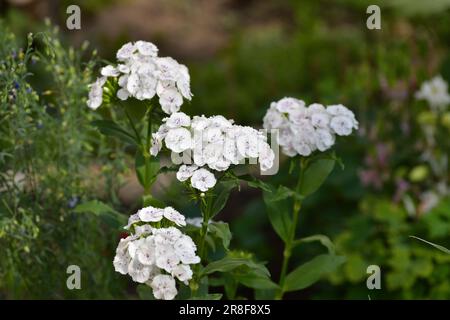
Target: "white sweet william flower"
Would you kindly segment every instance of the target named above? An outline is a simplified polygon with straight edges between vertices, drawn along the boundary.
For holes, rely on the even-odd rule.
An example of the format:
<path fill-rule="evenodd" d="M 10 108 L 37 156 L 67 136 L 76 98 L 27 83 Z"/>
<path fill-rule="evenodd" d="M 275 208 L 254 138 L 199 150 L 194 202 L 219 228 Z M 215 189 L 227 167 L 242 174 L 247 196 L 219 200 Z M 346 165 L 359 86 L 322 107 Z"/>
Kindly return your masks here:
<path fill-rule="evenodd" d="M 176 112 L 178 112 L 183 102 L 183 98 L 179 92 L 173 89 L 170 89 L 163 91 L 161 95 L 159 97 L 159 102 L 164 112 L 168 113 L 169 114 Z"/>
<path fill-rule="evenodd" d="M 191 121 L 189 116 L 182 112 L 178 112 L 171 114 L 170 118 L 165 119 L 165 122 L 168 128 L 188 127 L 189 127 Z"/>
<path fill-rule="evenodd" d="M 134 214 L 129 217 L 127 225 L 123 228 L 125 229 L 128 229 L 133 225 L 138 222 L 141 221 L 138 214 L 136 214 L 138 213 Z"/>
<path fill-rule="evenodd" d="M 290 114 L 295 112 L 300 108 L 304 107 L 305 105 L 304 101 L 294 98 L 288 97 L 286 97 L 280 100 L 279 100 L 276 106 L 276 108 L 279 112 L 284 113 Z"/>
<path fill-rule="evenodd" d="M 178 238 L 176 242 L 173 244 L 175 252 L 183 264 L 195 264 L 200 262 L 200 258 L 196 255 L 195 250 L 196 252 L 196 246 L 192 239 L 189 236 L 183 235 L 182 236 Z"/>
<path fill-rule="evenodd" d="M 149 280 L 150 275 L 151 267 L 145 265 L 139 262 L 138 259 L 132 259 L 128 266 L 128 274 L 132 277 L 133 281 L 140 283 L 144 283 Z"/>
<path fill-rule="evenodd" d="M 191 166 L 185 165 L 181 165 L 176 175 L 177 179 L 182 182 L 183 182 L 189 179 L 198 168 L 196 165 L 189 165 Z"/>
<path fill-rule="evenodd" d="M 151 146 L 149 151 L 152 156 L 157 156 L 160 151 L 162 147 L 162 135 L 157 132 L 152 134 L 151 145 Z"/>
<path fill-rule="evenodd" d="M 104 67 L 101 69 L 101 75 L 105 77 L 116 77 L 121 73 L 113 66 L 109 65 Z"/>
<path fill-rule="evenodd" d="M 210 188 L 214 187 L 217 181 L 214 175 L 209 171 L 205 169 L 201 168 L 194 172 L 191 178 L 191 186 L 203 192 L 207 192 Z"/>
<path fill-rule="evenodd" d="M 144 241 L 138 249 L 137 248 L 136 256 L 139 262 L 144 265 L 151 265 L 155 264 L 155 246 L 153 237 L 149 237 L 144 240 Z"/>
<path fill-rule="evenodd" d="M 136 49 L 135 45 L 132 43 L 130 42 L 125 44 L 117 51 L 116 56 L 118 60 L 123 61 L 128 59 L 131 58 Z"/>
<path fill-rule="evenodd" d="M 145 56 L 156 57 L 158 53 L 158 48 L 152 43 L 144 41 L 137 41 L 135 44 L 135 46 L 139 52 L 141 54 Z"/>
<path fill-rule="evenodd" d="M 97 79 L 95 83 L 91 84 L 90 89 L 89 95 L 89 99 L 87 100 L 87 104 L 90 109 L 95 110 L 102 104 L 103 98 L 103 85 L 104 85 L 106 81 L 106 77 L 101 77 Z"/>
<path fill-rule="evenodd" d="M 169 273 L 171 273 L 174 268 L 180 263 L 180 259 L 177 254 L 175 254 L 172 249 L 171 251 L 169 246 L 167 246 L 165 252 L 165 254 L 161 254 L 161 250 L 160 253 L 156 258 L 156 266 L 161 269 Z M 161 248 L 163 247 L 158 247 Z"/>
<path fill-rule="evenodd" d="M 114 267 L 117 272 L 130 275 L 133 281 L 146 284 L 152 287 L 155 298 L 160 299 L 173 299 L 176 295 L 175 278 L 187 285 L 193 274 L 189 265 L 199 263 L 200 259 L 196 254 L 196 246 L 192 239 L 175 227 L 161 228 L 152 227 L 149 223 L 156 221 L 161 221 L 161 211 L 165 218 L 179 225 L 186 225 L 184 216 L 170 206 L 162 209 L 147 207 L 138 211 L 138 213 L 130 217 L 129 225 L 133 225 L 134 233 L 119 242 L 113 262 Z"/>
<path fill-rule="evenodd" d="M 168 132 L 166 138 L 165 136 L 165 141 L 167 148 L 175 152 L 179 153 L 191 148 L 192 142 L 191 135 L 190 131 L 184 128 L 176 128 Z"/>
<path fill-rule="evenodd" d="M 138 211 L 138 215 L 141 221 L 146 222 L 156 222 L 160 221 L 163 217 L 164 213 L 164 209 L 155 208 L 150 206 L 141 209 Z"/>
<path fill-rule="evenodd" d="M 314 103 L 309 106 L 308 109 L 311 119 L 311 124 L 316 128 L 320 128 L 327 129 L 329 125 L 331 116 L 329 114 L 324 106 L 320 104 Z"/>
<path fill-rule="evenodd" d="M 355 117 L 354 113 L 343 105 L 333 105 L 326 107 L 320 104 L 315 103 L 305 107 L 304 101 L 290 98 L 284 98 L 277 102 L 273 102 L 267 112 L 264 118 L 263 125 L 265 129 L 278 129 L 278 142 L 284 154 L 291 157 L 297 155 L 308 156 L 317 150 L 322 151 L 326 151 L 335 144 L 335 134 L 345 136 L 351 134 L 354 129 L 358 129 L 358 122 Z"/>
<path fill-rule="evenodd" d="M 235 125 L 233 121 L 220 116 L 213 116 L 208 118 L 204 116 L 195 116 L 191 119 L 182 112 L 178 112 L 165 119 L 158 131 L 158 138 L 152 145 L 151 154 L 157 154 L 161 148 L 158 141 L 162 141 L 168 149 L 176 153 L 187 151 L 189 152 L 183 155 L 183 163 L 177 173 L 177 180 L 182 181 L 190 180 L 191 186 L 203 192 L 214 186 L 216 182 L 214 175 L 208 170 L 227 171 L 231 165 L 237 165 L 241 163 L 245 163 L 245 159 L 259 159 L 261 168 L 267 170 L 273 166 L 275 155 L 266 140 L 263 134 L 250 127 Z M 190 166 L 192 160 L 195 165 Z M 197 173 L 198 169 L 205 169 Z"/>
<path fill-rule="evenodd" d="M 166 207 L 163 212 L 164 212 L 164 217 L 169 220 L 175 223 L 176 225 L 181 226 L 185 226 L 186 224 L 185 217 L 172 207 Z"/>
<path fill-rule="evenodd" d="M 436 110 L 443 109 L 450 104 L 450 96 L 448 92 L 448 84 L 440 75 L 435 77 L 428 81 L 425 81 L 421 86 L 419 91 L 415 93 L 416 99 L 421 99 L 426 100 L 429 104 L 431 108 Z"/>
<path fill-rule="evenodd" d="M 138 42 L 124 44 L 117 52 L 116 57 L 119 62 L 117 66 L 109 65 L 101 69 L 101 75 L 104 77 L 111 77 L 116 78 L 119 88 L 115 94 L 117 98 L 123 101 L 132 97 L 141 100 L 149 100 L 158 95 L 161 107 L 165 113 L 170 114 L 179 111 L 184 99 L 191 100 L 192 96 L 190 88 L 190 78 L 188 68 L 169 57 L 158 57 L 158 48 L 152 43 L 144 41 L 136 41 Z M 98 83 L 92 85 L 93 89 L 88 102 L 88 106 L 92 109 L 98 108 L 102 104 L 101 94 Z"/>
<path fill-rule="evenodd" d="M 151 283 L 151 286 L 153 290 L 153 295 L 154 295 L 156 299 L 169 300 L 170 300 L 174 299 L 177 294 L 177 290 L 175 285 L 175 281 L 173 277 L 168 275 L 158 275 L 153 278 L 153 279 Z"/>
<path fill-rule="evenodd" d="M 179 264 L 174 268 L 172 270 L 172 276 L 183 282 L 187 285 L 189 280 L 192 278 L 193 274 L 192 270 L 191 269 L 188 265 Z"/>

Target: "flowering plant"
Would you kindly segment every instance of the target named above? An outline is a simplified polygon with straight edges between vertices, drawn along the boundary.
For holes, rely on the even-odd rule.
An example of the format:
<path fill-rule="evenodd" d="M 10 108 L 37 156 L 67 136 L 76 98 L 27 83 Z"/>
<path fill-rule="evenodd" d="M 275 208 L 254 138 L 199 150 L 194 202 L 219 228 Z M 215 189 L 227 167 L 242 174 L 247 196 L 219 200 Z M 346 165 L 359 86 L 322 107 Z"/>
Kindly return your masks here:
<path fill-rule="evenodd" d="M 188 69 L 171 58 L 161 58 L 157 56 L 157 47 L 147 42 L 126 43 L 116 54 L 120 64 L 107 66 L 101 69 L 101 76 L 92 84 L 87 103 L 89 108 L 96 110 L 102 105 L 118 105 L 126 117 L 130 131 L 113 119 L 114 113 L 110 113 L 106 119 L 92 123 L 104 134 L 114 136 L 136 147 L 136 173 L 144 189 L 143 203 L 145 207 L 130 217 L 126 229 L 132 233 L 120 241 L 114 261 L 114 266 L 117 272 L 130 275 L 134 281 L 146 284 L 153 289 L 151 294 L 158 299 L 173 299 L 177 294 L 175 279 L 181 281 L 181 297 L 208 298 L 218 297 L 209 294 L 207 289 L 208 277 L 214 273 L 221 273 L 223 277 L 216 277 L 215 281 L 221 281 L 232 274 L 239 279 L 238 283 L 254 288 L 277 287 L 269 278 L 269 273 L 263 264 L 255 262 L 251 254 L 229 250 L 231 235 L 228 224 L 213 219 L 224 207 L 231 191 L 243 180 L 256 187 L 265 186 L 262 182 L 250 176 L 239 176 L 230 168 L 240 164 L 259 162 L 261 171 L 267 171 L 273 167 L 275 156 L 264 134 L 250 127 L 240 126 L 222 116 L 189 116 L 179 111 L 184 99 L 191 99 Z M 177 170 L 176 178 L 186 186 L 192 198 L 199 205 L 202 217 L 193 220 L 187 225 L 184 216 L 154 198 L 151 193 L 151 187 L 159 173 Z M 209 249 L 215 250 L 215 240 L 220 242 L 226 255 L 221 259 L 211 261 Z M 161 168 L 159 161 L 163 149 L 172 153 L 173 166 Z M 156 108 L 155 96 L 159 97 L 158 102 L 162 109 Z M 233 290 L 227 293 L 231 298 L 234 294 Z"/>
<path fill-rule="evenodd" d="M 137 146 L 136 172 L 145 190 L 143 202 L 145 207 L 130 217 L 126 227 L 132 234 L 119 242 L 114 263 L 115 271 L 130 275 L 135 282 L 147 284 L 152 290 L 153 297 L 160 299 L 172 299 L 177 296 L 176 279 L 180 280 L 180 291 L 188 292 L 180 297 L 203 298 L 216 298 L 208 292 L 208 281 L 223 284 L 229 298 L 234 298 L 238 284 L 275 293 L 272 297 L 281 298 L 285 292 L 302 289 L 318 280 L 322 273 L 329 272 L 341 264 L 345 258 L 335 255 L 331 241 L 322 234 L 295 240 L 299 212 L 304 198 L 316 190 L 333 169 L 336 158 L 332 153 L 315 153 L 328 151 L 335 142 L 336 136 L 346 136 L 359 127 L 353 112 L 342 105 L 324 106 L 320 104 L 313 104 L 307 107 L 303 101 L 293 98 L 285 98 L 271 104 L 264 119 L 264 129 L 271 130 L 272 138 L 281 146 L 283 153 L 290 157 L 301 156 L 297 185 L 293 189 L 283 186 L 276 188 L 249 175 L 239 175 L 235 169 L 237 165 L 258 163 L 262 173 L 271 172 L 278 160 L 265 135 L 254 128 L 238 125 L 222 116 L 191 116 L 179 111 L 184 99 L 191 100 L 188 69 L 171 58 L 158 58 L 157 47 L 151 43 L 140 41 L 125 45 L 116 53 L 120 64 L 107 66 L 101 69 L 101 75 L 91 87 L 87 106 L 95 110 L 104 102 L 121 105 L 133 132 L 129 132 L 112 121 L 95 123 L 103 133 L 115 135 Z M 231 191 L 243 181 L 251 186 L 262 189 L 273 227 L 285 243 L 283 266 L 278 284 L 271 280 L 269 272 L 263 264 L 255 262 L 251 254 L 229 251 L 231 235 L 228 224 L 212 220 L 225 206 Z M 159 172 L 168 170 L 176 171 L 176 178 L 188 189 L 191 198 L 200 206 L 201 217 L 187 225 L 185 217 L 171 207 L 167 207 L 152 197 L 150 188 Z M 290 254 L 298 244 L 317 240 L 327 246 L 330 254 L 320 256 L 287 274 Z M 147 101 L 140 127 L 129 113 L 129 106 L 121 104 L 127 100 Z M 173 166 L 160 168 L 158 159 L 163 151 L 170 151 Z M 221 242 L 226 256 L 215 260 L 208 249 L 215 250 L 215 238 Z M 169 117 L 164 117 L 152 104 L 157 94 L 162 111 Z M 293 214 L 288 212 L 285 202 L 293 200 Z M 145 139 L 141 139 L 141 129 L 147 127 Z M 322 271 L 311 274 L 304 271 L 312 268 Z M 160 123 L 156 131 L 152 125 L 156 121 Z M 219 277 L 210 278 L 212 273 L 221 273 Z"/>
<path fill-rule="evenodd" d="M 278 141 L 284 154 L 292 158 L 291 167 L 291 172 L 297 168 L 297 184 L 292 188 L 285 186 L 271 187 L 269 191 L 264 191 L 264 200 L 268 210 L 269 218 L 274 229 L 283 241 L 285 246 L 283 254 L 283 259 L 278 287 L 274 293 L 274 298 L 281 299 L 285 292 L 300 290 L 316 282 L 321 275 L 333 271 L 345 261 L 345 257 L 337 256 L 333 245 L 329 238 L 323 235 L 314 235 L 296 240 L 297 225 L 302 204 L 305 198 L 317 190 L 334 168 L 337 157 L 332 153 L 321 153 L 330 149 L 335 142 L 335 136 L 346 136 L 351 134 L 353 130 L 358 128 L 358 123 L 353 112 L 342 105 L 333 105 L 326 107 L 316 103 L 306 106 L 304 101 L 288 97 L 272 103 L 264 118 L 264 128 L 279 130 Z M 328 253 L 318 256 L 288 273 L 290 258 L 294 249 L 301 244 L 318 240 L 328 249 Z"/>

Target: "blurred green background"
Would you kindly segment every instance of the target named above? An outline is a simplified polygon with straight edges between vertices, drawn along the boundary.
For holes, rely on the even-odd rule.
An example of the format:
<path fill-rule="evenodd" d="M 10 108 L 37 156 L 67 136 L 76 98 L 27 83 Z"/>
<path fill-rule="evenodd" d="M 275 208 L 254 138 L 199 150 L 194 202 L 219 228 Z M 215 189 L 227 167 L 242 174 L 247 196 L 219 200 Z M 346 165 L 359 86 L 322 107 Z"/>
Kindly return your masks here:
<path fill-rule="evenodd" d="M 450 109 L 435 115 L 424 101 L 416 101 L 413 96 L 422 82 L 439 74 L 450 82 L 450 1 L 394 0 L 277 1 L 237 0 L 128 0 L 54 1 L 10 0 L 0 2 L 0 133 L 0 298 L 135 298 L 139 295 L 134 285 L 113 271 L 112 260 L 121 231 L 110 216 L 81 214 L 72 209 L 85 200 L 99 199 L 128 214 L 136 210 L 142 190 L 133 176 L 133 155 L 117 141 L 100 136 L 88 123 L 99 116 L 86 108 L 87 89 L 105 60 L 113 61 L 116 50 L 126 41 L 143 40 L 154 42 L 160 49 L 160 55 L 172 56 L 189 67 L 194 99 L 182 107 L 187 114 L 223 115 L 239 123 L 259 127 L 270 102 L 288 96 L 326 104 L 342 103 L 354 111 L 360 122 L 358 134 L 337 142 L 337 150 L 346 170 L 336 169 L 321 190 L 308 200 L 302 213 L 299 229 L 300 235 L 327 234 L 336 244 L 338 253 L 347 256 L 347 261 L 340 270 L 307 290 L 286 295 L 288 299 L 374 299 L 450 299 L 450 255 L 409 237 L 414 235 L 450 248 L 450 198 L 448 162 L 450 147 Z M 283 245 L 269 225 L 260 191 L 245 188 L 234 193 L 218 218 L 230 223 L 233 234 L 231 247 L 250 251 L 260 260 L 267 261 L 272 274 L 278 275 Z M 196 209 L 180 193 L 180 187 L 169 174 L 159 179 L 154 194 L 188 215 L 197 215 Z M 66 267 L 75 263 L 82 268 L 82 290 L 69 291 L 66 287 Z M 81 9 L 81 30 L 66 30 L 66 7 L 77 3 Z M 380 265 L 382 273 L 382 290 L 368 290 L 366 269 L 370 264 Z M 375 3 L 381 7 L 381 30 L 368 30 L 366 7 Z M 297 249 L 293 259 L 300 264 L 321 251 L 320 246 L 311 245 Z M 286 159 L 282 159 L 280 174 L 266 179 L 275 184 L 292 184 Z M 27 52 L 28 32 L 34 33 L 31 51 Z M 244 288 L 241 297 L 254 298 Z"/>

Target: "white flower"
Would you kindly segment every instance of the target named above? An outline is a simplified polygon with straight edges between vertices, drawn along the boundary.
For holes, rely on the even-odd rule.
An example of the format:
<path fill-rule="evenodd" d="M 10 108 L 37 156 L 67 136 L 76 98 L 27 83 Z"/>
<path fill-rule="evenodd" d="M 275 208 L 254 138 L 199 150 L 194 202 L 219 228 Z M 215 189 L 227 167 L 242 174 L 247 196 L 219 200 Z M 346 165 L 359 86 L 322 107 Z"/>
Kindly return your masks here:
<path fill-rule="evenodd" d="M 151 283 L 151 286 L 153 290 L 153 295 L 154 295 L 156 299 L 170 300 L 174 299 L 177 294 L 177 290 L 175 285 L 175 281 L 171 276 L 167 275 L 158 275 L 153 278 L 153 279 Z"/>
<path fill-rule="evenodd" d="M 105 77 L 115 77 L 119 75 L 120 74 L 119 71 L 113 66 L 109 65 L 104 67 L 101 69 L 101 75 Z"/>
<path fill-rule="evenodd" d="M 161 269 L 165 270 L 165 271 L 170 273 L 180 262 L 180 258 L 171 250 L 167 250 L 168 251 L 164 254 L 159 254 L 156 259 L 156 266 Z M 165 248 L 169 249 L 169 247 Z"/>
<path fill-rule="evenodd" d="M 268 129 L 277 128 L 281 128 L 287 120 L 285 116 L 281 113 L 274 106 L 269 109 L 264 117 L 263 121 L 264 123 L 264 128 Z"/>
<path fill-rule="evenodd" d="M 137 250 L 137 251 L 136 255 L 139 262 L 144 265 L 153 265 L 155 262 L 155 247 L 154 240 L 152 237 L 148 237 Z"/>
<path fill-rule="evenodd" d="M 227 171 L 231 165 L 238 165 L 246 158 L 259 159 L 261 169 L 266 170 L 273 166 L 275 155 L 268 144 L 264 135 L 253 128 L 236 125 L 232 121 L 220 116 L 213 116 L 208 118 L 204 116 L 195 116 L 191 119 L 182 112 L 178 112 L 165 119 L 158 131 L 158 136 L 152 144 L 151 154 L 157 154 L 161 148 L 160 141 L 164 142 L 167 149 L 177 153 L 188 151 L 188 153 L 183 155 L 183 163 L 177 173 L 177 180 L 186 181 L 190 178 L 191 186 L 203 192 L 213 187 L 216 182 L 215 176 L 208 170 Z M 191 165 L 193 159 L 194 165 Z"/>
<path fill-rule="evenodd" d="M 168 89 L 164 91 L 163 91 L 161 95 L 160 94 L 159 102 L 164 112 L 168 113 L 169 114 L 176 112 L 178 112 L 183 102 L 183 98 L 179 92 L 173 89 Z"/>
<path fill-rule="evenodd" d="M 127 59 L 131 58 L 131 57 L 136 49 L 135 45 L 132 43 L 126 43 L 117 51 L 116 56 L 118 60 L 123 61 Z"/>
<path fill-rule="evenodd" d="M 182 182 L 183 182 L 189 179 L 192 175 L 198 168 L 196 165 L 189 165 L 191 166 L 185 165 L 181 165 L 176 175 L 177 179 Z"/>
<path fill-rule="evenodd" d="M 144 41 L 137 41 L 135 44 L 135 46 L 141 55 L 147 56 L 156 57 L 158 52 L 158 48 L 152 43 Z"/>
<path fill-rule="evenodd" d="M 123 88 L 122 88 L 118 90 L 116 95 L 119 99 L 123 101 L 127 99 L 130 95 L 130 94 L 127 89 Z"/>
<path fill-rule="evenodd" d="M 347 117 L 343 116 L 335 116 L 337 117 L 333 117 L 330 123 L 330 126 L 333 131 L 337 134 L 342 136 L 346 136 L 351 134 L 353 127 L 353 123 L 351 119 Z"/>
<path fill-rule="evenodd" d="M 134 224 L 140 221 L 139 215 L 137 213 L 132 215 L 131 215 L 128 220 L 128 224 L 124 227 L 124 229 L 128 229 Z"/>
<path fill-rule="evenodd" d="M 163 217 L 164 211 L 163 209 L 155 208 L 150 206 L 141 209 L 138 211 L 138 215 L 141 221 L 146 222 L 156 222 L 160 221 Z"/>
<path fill-rule="evenodd" d="M 323 129 L 317 129 L 315 133 L 316 133 L 316 145 L 318 149 L 319 150 L 323 152 L 330 148 L 334 145 L 335 141 L 335 137 L 329 130 Z"/>
<path fill-rule="evenodd" d="M 305 105 L 304 101 L 289 97 L 282 98 L 284 99 L 279 100 L 276 106 L 277 110 L 282 113 L 288 113 L 288 114 L 296 112 L 299 109 L 305 106 Z"/>
<path fill-rule="evenodd" d="M 190 279 L 192 279 L 193 273 L 189 265 L 187 265 L 180 264 L 173 268 L 171 273 L 174 278 L 175 276 L 179 280 L 187 284 Z"/>
<path fill-rule="evenodd" d="M 191 178 L 191 182 L 192 186 L 193 187 L 203 192 L 205 192 L 211 188 L 216 184 L 216 179 L 214 175 L 209 171 L 205 169 L 201 168 L 194 172 Z"/>
<path fill-rule="evenodd" d="M 109 65 L 101 69 L 101 75 L 104 77 L 114 77 L 118 79 L 119 88 L 116 93 L 117 98 L 123 101 L 131 97 L 141 100 L 149 100 L 158 95 L 161 107 L 165 113 L 170 114 L 179 111 L 184 99 L 191 100 L 192 96 L 190 89 L 190 78 L 188 68 L 169 57 L 158 57 L 158 48 L 152 43 L 144 41 L 136 41 L 138 42 L 124 44 L 117 52 L 116 57 L 119 62 L 117 66 Z M 93 85 L 88 102 L 88 106 L 94 110 L 100 106 L 102 102 L 102 93 L 101 87 L 103 83 L 99 85 L 97 80 Z"/>
<path fill-rule="evenodd" d="M 311 120 L 311 124 L 316 128 L 324 128 L 324 129 L 328 128 L 328 126 L 330 122 L 330 115 L 327 111 L 324 106 L 320 104 L 314 103 L 315 104 L 311 104 L 308 108 L 308 112 L 310 113 Z"/>
<path fill-rule="evenodd" d="M 185 217 L 173 208 L 171 207 L 166 207 L 164 210 L 164 217 L 169 220 L 173 222 L 177 225 L 180 226 L 186 226 Z"/>
<path fill-rule="evenodd" d="M 152 134 L 151 145 L 150 149 L 149 151 L 152 156 L 156 156 L 158 154 L 162 147 L 162 142 L 163 138 L 160 136 L 162 135 L 157 132 Z"/>
<path fill-rule="evenodd" d="M 195 254 L 196 249 L 196 245 L 195 244 L 190 237 L 183 235 L 175 242 L 174 247 L 175 252 L 183 264 L 195 264 L 200 262 L 200 258 Z"/>
<path fill-rule="evenodd" d="M 171 227 L 167 228 L 154 229 L 155 241 L 159 244 L 169 244 L 173 245 L 182 235 L 181 231 L 178 229 L 174 227 Z"/>
<path fill-rule="evenodd" d="M 268 144 L 264 142 L 260 142 L 259 145 L 259 158 L 260 168 L 262 171 L 266 171 L 273 167 L 275 156 L 275 155 L 273 151 Z"/>
<path fill-rule="evenodd" d="M 189 116 L 182 112 L 178 112 L 171 114 L 170 118 L 167 118 L 165 122 L 168 128 L 188 127 L 189 126 L 191 121 Z"/>
<path fill-rule="evenodd" d="M 443 109 L 450 104 L 450 96 L 448 92 L 448 84 L 440 75 L 435 77 L 428 81 L 423 82 L 420 89 L 414 96 L 418 99 L 422 99 L 427 101 L 432 109 Z"/>
<path fill-rule="evenodd" d="M 95 111 L 102 103 L 103 99 L 103 85 L 104 85 L 106 81 L 106 77 L 100 77 L 90 87 L 89 98 L 87 102 L 88 107 Z"/>
<path fill-rule="evenodd" d="M 315 103 L 306 107 L 303 101 L 291 98 L 284 98 L 277 102 L 273 102 L 267 112 L 264 118 L 263 125 L 265 129 L 278 129 L 278 142 L 284 154 L 288 156 L 292 157 L 298 154 L 302 156 L 310 156 L 315 150 L 323 151 L 327 150 L 333 146 L 335 142 L 335 135 L 349 136 L 354 129 L 358 129 L 358 122 L 355 117 L 354 113 L 343 105 L 333 105 L 326 107 L 320 104 Z M 267 165 L 270 164 L 270 157 L 266 157 Z"/>
<path fill-rule="evenodd" d="M 152 287 L 155 298 L 160 299 L 173 299 L 177 292 L 175 286 L 175 281 L 174 277 L 188 285 L 188 281 L 192 278 L 192 271 L 189 265 L 199 263 L 200 259 L 196 254 L 196 246 L 192 239 L 175 227 L 161 228 L 152 227 L 147 221 L 151 222 L 160 221 L 162 217 L 161 212 L 165 218 L 176 223 L 178 225 L 185 225 L 186 223 L 184 216 L 170 206 L 162 209 L 147 207 L 138 211 L 138 213 L 130 217 L 129 225 L 134 224 L 134 233 L 126 238 L 120 240 L 116 250 L 116 256 L 114 257 L 113 264 L 116 271 L 122 274 L 129 274 L 135 282 L 144 283 Z M 163 293 L 165 285 L 165 281 L 169 279 L 171 293 Z"/>
<path fill-rule="evenodd" d="M 191 135 L 190 131 L 185 128 L 176 128 L 174 129 L 169 131 L 166 136 L 165 139 L 166 146 L 171 150 L 178 153 L 182 152 L 190 148 L 192 144 Z"/>
<path fill-rule="evenodd" d="M 128 266 L 128 274 L 132 277 L 133 281 L 140 283 L 144 283 L 149 280 L 151 267 L 149 267 L 139 262 L 138 259 L 132 259 Z"/>

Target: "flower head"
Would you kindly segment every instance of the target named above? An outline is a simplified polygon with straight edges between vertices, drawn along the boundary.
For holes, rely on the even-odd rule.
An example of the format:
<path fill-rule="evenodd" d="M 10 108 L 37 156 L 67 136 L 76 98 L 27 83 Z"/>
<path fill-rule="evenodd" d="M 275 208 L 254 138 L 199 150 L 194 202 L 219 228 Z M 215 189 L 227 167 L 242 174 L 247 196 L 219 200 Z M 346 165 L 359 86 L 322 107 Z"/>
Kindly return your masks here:
<path fill-rule="evenodd" d="M 220 116 L 207 117 L 203 116 L 196 116 L 192 118 L 181 112 L 176 112 L 167 118 L 163 119 L 163 123 L 153 137 L 150 153 L 156 156 L 164 144 L 170 150 L 176 153 L 190 151 L 188 159 L 183 158 L 184 163 L 179 168 L 177 175 L 178 181 L 186 181 L 190 179 L 191 185 L 195 189 L 205 192 L 214 187 L 217 181 L 214 175 L 214 171 L 222 172 L 228 170 L 230 166 L 239 164 L 246 159 L 259 159 L 261 170 L 269 170 L 273 165 L 275 155 L 266 141 L 266 137 L 260 132 L 250 127 L 235 125 L 233 121 Z"/>
<path fill-rule="evenodd" d="M 117 52 L 116 57 L 119 62 L 116 66 L 110 65 L 106 66 L 101 69 L 101 81 L 97 80 L 91 87 L 91 91 L 89 95 L 88 106 L 94 110 L 102 104 L 102 88 L 107 78 L 116 78 L 119 88 L 116 93 L 117 98 L 121 100 L 126 100 L 131 97 L 141 100 L 147 100 L 151 99 L 157 94 L 161 107 L 165 113 L 170 114 L 178 111 L 183 103 L 183 99 L 191 100 L 192 96 L 190 89 L 190 79 L 189 72 L 186 66 L 180 64 L 172 58 L 168 57 L 158 57 L 158 49 L 153 43 L 142 41 L 125 43 Z"/>
<path fill-rule="evenodd" d="M 150 223 L 162 221 L 163 217 L 179 226 L 186 226 L 185 217 L 173 208 L 169 207 L 162 209 L 151 207 L 147 207 L 140 210 L 136 214 L 131 216 L 127 227 L 133 226 L 133 233 L 119 242 L 113 262 L 114 267 L 117 272 L 130 275 L 135 282 L 144 283 L 152 287 L 155 298 L 169 300 L 174 298 L 177 293 L 175 278 L 187 285 L 193 274 L 190 265 L 199 263 L 200 259 L 196 254 L 196 246 L 192 239 L 175 227 L 157 228 Z"/>
<path fill-rule="evenodd" d="M 351 134 L 354 129 L 358 129 L 358 123 L 352 111 L 342 105 L 333 105 L 326 107 L 320 104 L 314 103 L 307 107 L 303 101 L 293 98 L 283 98 L 277 102 L 273 102 L 267 112 L 263 120 L 263 125 L 265 129 L 278 129 L 278 142 L 286 155 L 292 157 L 298 154 L 304 156 L 310 156 L 315 150 L 325 151 L 331 148 L 335 142 L 335 135 L 346 136 Z"/>
<path fill-rule="evenodd" d="M 450 104 L 450 96 L 448 92 L 448 84 L 441 76 L 437 76 L 432 79 L 423 83 L 422 84 L 419 91 L 415 95 L 416 99 L 422 99 L 427 101 L 432 109 L 443 109 Z"/>

